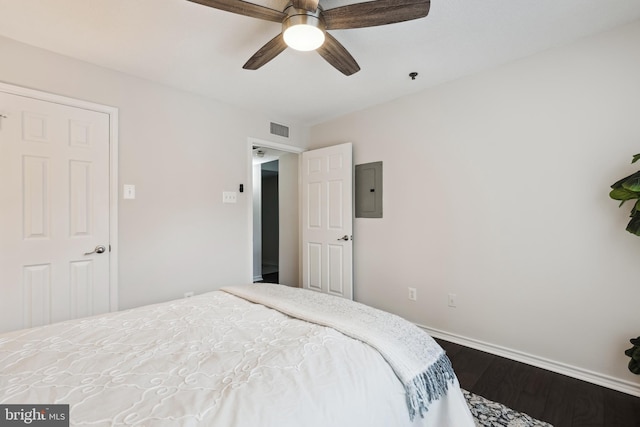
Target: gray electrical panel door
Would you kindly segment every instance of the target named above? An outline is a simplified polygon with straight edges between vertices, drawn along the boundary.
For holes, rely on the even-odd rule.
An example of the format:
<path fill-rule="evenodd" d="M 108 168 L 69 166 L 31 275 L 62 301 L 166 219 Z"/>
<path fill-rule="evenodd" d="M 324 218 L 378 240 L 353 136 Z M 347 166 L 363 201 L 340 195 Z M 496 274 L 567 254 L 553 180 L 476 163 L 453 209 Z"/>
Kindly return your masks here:
<path fill-rule="evenodd" d="M 374 162 L 355 166 L 355 214 L 356 218 L 382 218 L 382 162 Z"/>

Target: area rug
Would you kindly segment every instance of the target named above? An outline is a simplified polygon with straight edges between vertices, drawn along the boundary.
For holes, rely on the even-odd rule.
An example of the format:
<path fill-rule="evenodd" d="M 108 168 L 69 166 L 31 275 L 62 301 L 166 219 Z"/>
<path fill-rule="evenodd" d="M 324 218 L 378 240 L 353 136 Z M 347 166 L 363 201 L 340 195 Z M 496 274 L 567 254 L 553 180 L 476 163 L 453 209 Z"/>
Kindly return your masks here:
<path fill-rule="evenodd" d="M 481 396 L 462 390 L 475 421 L 477 427 L 553 427 L 552 425 L 535 419 L 526 414 L 515 411 L 499 403 L 491 401 Z"/>

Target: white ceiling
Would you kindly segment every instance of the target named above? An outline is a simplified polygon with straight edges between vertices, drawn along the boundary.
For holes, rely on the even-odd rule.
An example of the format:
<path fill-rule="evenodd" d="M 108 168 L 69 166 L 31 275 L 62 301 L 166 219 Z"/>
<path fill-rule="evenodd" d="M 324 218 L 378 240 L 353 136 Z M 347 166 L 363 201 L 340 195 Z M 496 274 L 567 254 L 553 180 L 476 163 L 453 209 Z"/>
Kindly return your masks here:
<path fill-rule="evenodd" d="M 636 20 L 640 18 L 640 0 L 432 0 L 430 14 L 424 19 L 378 27 L 330 32 L 352 53 L 362 70 L 349 77 L 342 75 L 314 52 L 299 52 L 288 49 L 256 72 L 243 70 L 242 65 L 262 46 L 280 32 L 280 25 L 213 9 L 184 0 L 0 0 L 0 35 L 78 59 L 210 97 L 230 104 L 265 112 L 272 118 L 286 124 L 312 125 L 343 114 L 394 99 L 445 82 Z M 287 0 L 254 0 L 252 2 L 283 10 Z M 359 0 L 319 0 L 325 9 Z M 414 82 L 407 75 L 414 71 L 420 74 Z"/>

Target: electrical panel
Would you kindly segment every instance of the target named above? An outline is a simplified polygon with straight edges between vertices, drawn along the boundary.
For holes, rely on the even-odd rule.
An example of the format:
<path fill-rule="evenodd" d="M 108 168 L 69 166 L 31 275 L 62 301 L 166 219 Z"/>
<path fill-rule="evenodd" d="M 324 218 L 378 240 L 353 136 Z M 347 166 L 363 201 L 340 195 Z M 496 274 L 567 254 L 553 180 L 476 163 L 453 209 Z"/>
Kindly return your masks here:
<path fill-rule="evenodd" d="M 383 214 L 382 205 L 382 197 L 383 193 L 382 182 L 382 161 L 358 165 L 355 166 L 355 214 L 356 218 L 382 218 Z"/>

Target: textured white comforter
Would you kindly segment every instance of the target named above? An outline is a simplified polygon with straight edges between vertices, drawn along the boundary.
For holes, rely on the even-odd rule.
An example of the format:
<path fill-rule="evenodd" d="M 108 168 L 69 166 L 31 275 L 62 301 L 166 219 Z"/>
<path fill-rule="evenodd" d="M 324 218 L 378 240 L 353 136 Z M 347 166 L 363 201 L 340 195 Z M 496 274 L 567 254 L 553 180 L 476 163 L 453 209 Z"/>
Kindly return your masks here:
<path fill-rule="evenodd" d="M 404 388 L 389 366 L 376 350 L 329 328 L 294 319 L 274 310 L 218 291 L 196 297 L 110 314 L 0 335 L 0 403 L 42 404 L 63 403 L 70 404 L 72 426 L 151 426 L 296 427 L 300 426 L 389 427 L 403 426 L 472 427 L 473 422 L 456 381 L 445 397 L 431 404 L 426 417 L 409 421 Z"/>

